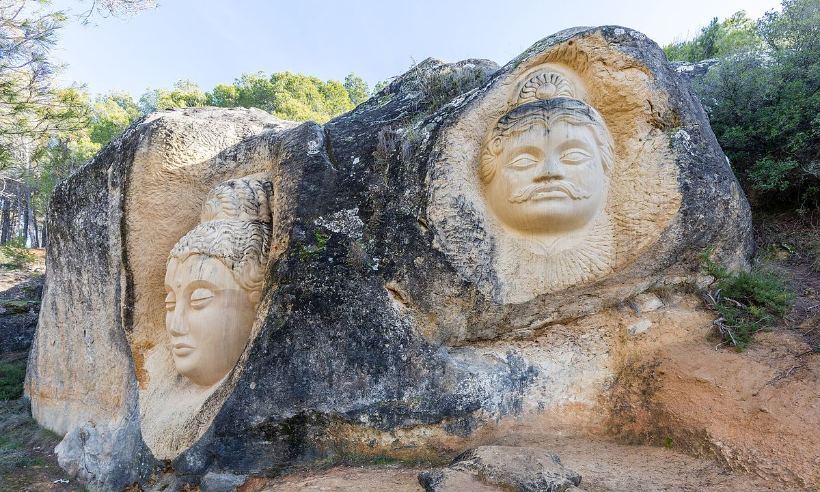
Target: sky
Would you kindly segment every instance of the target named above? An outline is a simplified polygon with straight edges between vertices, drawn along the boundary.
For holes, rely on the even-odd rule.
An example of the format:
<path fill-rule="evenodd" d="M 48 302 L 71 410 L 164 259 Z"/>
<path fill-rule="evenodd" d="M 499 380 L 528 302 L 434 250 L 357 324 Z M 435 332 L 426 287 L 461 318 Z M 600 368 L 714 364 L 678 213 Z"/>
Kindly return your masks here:
<path fill-rule="evenodd" d="M 402 73 L 429 56 L 452 62 L 468 58 L 487 58 L 502 65 L 542 38 L 568 27 L 614 24 L 639 30 L 661 45 L 692 37 L 713 17 L 725 18 L 741 9 L 754 19 L 779 5 L 779 0 L 595 0 L 545 1 L 485 0 L 463 1 L 433 0 L 376 1 L 286 0 L 161 0 L 158 8 L 125 18 L 98 18 L 86 26 L 73 19 L 62 31 L 54 57 L 65 66 L 58 78 L 62 84 L 83 83 L 92 94 L 124 90 L 136 98 L 149 88 L 169 87 L 180 78 L 196 82 L 206 92 L 218 83 L 229 83 L 243 73 L 290 71 L 340 81 L 351 71 L 363 77 L 371 85 Z M 83 4 L 76 0 L 57 0 L 52 4 L 79 12 Z"/>

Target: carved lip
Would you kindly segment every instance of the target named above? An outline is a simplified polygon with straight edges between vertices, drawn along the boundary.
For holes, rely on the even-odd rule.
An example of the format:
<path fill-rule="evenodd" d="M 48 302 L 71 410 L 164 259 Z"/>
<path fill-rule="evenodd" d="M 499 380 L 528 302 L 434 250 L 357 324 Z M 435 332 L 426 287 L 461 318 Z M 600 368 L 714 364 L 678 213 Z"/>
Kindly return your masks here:
<path fill-rule="evenodd" d="M 182 342 L 178 342 L 173 344 L 172 349 L 174 355 L 183 356 L 187 355 L 194 351 L 194 347 L 188 344 Z"/>
<path fill-rule="evenodd" d="M 554 199 L 569 198 L 571 197 L 569 193 L 560 187 L 554 186 L 544 187 L 533 193 L 530 199 L 534 201 Z"/>

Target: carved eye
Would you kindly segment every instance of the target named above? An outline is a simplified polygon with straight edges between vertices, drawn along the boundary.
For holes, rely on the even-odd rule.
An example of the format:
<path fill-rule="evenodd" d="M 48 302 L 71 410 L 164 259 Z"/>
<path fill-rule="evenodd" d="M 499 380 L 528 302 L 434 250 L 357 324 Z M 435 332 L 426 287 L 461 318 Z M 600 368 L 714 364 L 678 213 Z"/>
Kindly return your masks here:
<path fill-rule="evenodd" d="M 519 169 L 523 169 L 531 166 L 537 163 L 538 161 L 536 157 L 528 153 L 522 153 L 517 156 L 509 162 L 508 166 L 514 168 Z"/>
<path fill-rule="evenodd" d="M 165 307 L 167 311 L 173 311 L 175 308 L 176 302 L 175 297 L 173 292 L 168 292 L 168 293 L 165 299 Z"/>
<path fill-rule="evenodd" d="M 578 148 L 574 148 L 564 151 L 561 155 L 561 161 L 565 163 L 574 164 L 583 162 L 592 157 L 590 153 L 582 149 Z"/>
<path fill-rule="evenodd" d="M 211 290 L 203 288 L 198 288 L 193 291 L 190 300 L 190 304 L 193 308 L 198 309 L 205 307 L 211 300 L 214 296 L 214 294 Z"/>

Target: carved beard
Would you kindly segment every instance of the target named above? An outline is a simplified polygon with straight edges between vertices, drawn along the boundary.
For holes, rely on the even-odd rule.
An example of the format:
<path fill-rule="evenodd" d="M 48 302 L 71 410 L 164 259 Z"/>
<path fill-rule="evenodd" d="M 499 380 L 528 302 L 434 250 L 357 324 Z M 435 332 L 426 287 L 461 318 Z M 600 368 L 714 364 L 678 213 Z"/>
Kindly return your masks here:
<path fill-rule="evenodd" d="M 496 267 L 501 296 L 507 302 L 524 302 L 539 294 L 554 292 L 599 278 L 612 270 L 615 252 L 613 226 L 606 211 L 602 210 L 581 233 L 568 241 L 555 241 L 548 244 L 543 244 L 528 238 L 501 236 Z"/>

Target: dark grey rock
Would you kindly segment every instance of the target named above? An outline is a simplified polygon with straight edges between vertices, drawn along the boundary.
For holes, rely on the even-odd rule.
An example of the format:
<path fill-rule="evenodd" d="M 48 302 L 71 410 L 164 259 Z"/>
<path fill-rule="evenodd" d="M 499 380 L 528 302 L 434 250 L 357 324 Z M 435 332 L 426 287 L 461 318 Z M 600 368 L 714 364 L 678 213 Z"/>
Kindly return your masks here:
<path fill-rule="evenodd" d="M 677 61 L 670 63 L 674 70 L 686 80 L 691 83 L 705 77 L 710 69 L 719 63 L 719 59 L 709 59 L 694 63 Z"/>
<path fill-rule="evenodd" d="M 499 490 L 510 490 L 524 492 L 561 492 L 575 489 L 581 482 L 581 476 L 562 465 L 558 456 L 543 449 L 530 447 L 494 446 L 483 446 L 467 451 L 456 457 L 446 469 L 420 473 L 419 480 L 428 492 L 446 492 L 460 490 L 466 490 L 465 486 L 470 483 L 480 483 L 487 487 L 495 487 Z"/>
<path fill-rule="evenodd" d="M 216 473 L 210 472 L 204 476 L 200 484 L 200 490 L 203 492 L 231 492 L 235 490 L 247 480 L 247 476 L 236 475 L 229 473 Z"/>
<path fill-rule="evenodd" d="M 18 285 L 6 291 L 0 292 L 0 354 L 26 351 L 30 348 L 36 329 L 44 280 L 43 276 L 37 276 Z"/>

